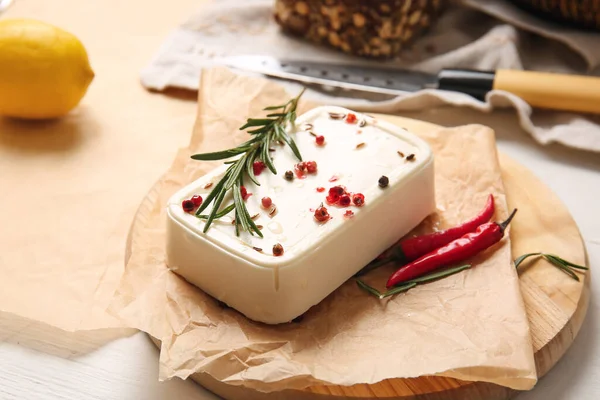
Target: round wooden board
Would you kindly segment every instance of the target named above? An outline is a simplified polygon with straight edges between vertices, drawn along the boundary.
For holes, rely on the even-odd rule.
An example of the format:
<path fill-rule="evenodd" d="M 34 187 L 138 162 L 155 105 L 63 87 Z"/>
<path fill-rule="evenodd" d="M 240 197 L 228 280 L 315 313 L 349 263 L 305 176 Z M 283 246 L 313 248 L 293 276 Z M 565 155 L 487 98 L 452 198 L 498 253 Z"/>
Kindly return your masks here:
<path fill-rule="evenodd" d="M 520 273 L 521 289 L 531 328 L 538 378 L 544 376 L 558 361 L 573 342 L 583 322 L 589 303 L 590 282 L 589 270 L 586 275 L 580 274 L 580 282 L 575 281 L 544 260 L 540 260 L 525 267 Z M 513 254 L 522 254 L 534 251 L 544 251 L 556 253 L 573 262 L 588 265 L 586 251 L 578 229 L 569 212 L 553 192 L 527 169 L 503 154 L 499 156 L 509 208 L 518 207 L 520 216 L 528 215 L 512 222 L 511 237 Z M 480 382 L 468 382 L 442 377 L 425 377 L 406 379 L 391 379 L 372 385 L 363 384 L 345 387 L 339 386 L 314 386 L 306 389 L 264 393 L 242 387 L 228 385 L 218 381 L 206 374 L 194 374 L 191 378 L 212 392 L 228 400 L 309 400 L 372 399 L 405 400 L 411 399 L 428 400 L 502 400 L 511 398 L 519 392 L 501 386 Z M 378 116 L 414 132 L 440 128 L 430 123 L 393 116 Z M 535 233 L 551 231 L 553 226 L 561 226 L 561 235 L 540 235 Z M 152 189 L 143 202 L 154 202 L 157 193 Z M 136 226 L 136 220 L 145 216 L 137 214 L 132 224 L 132 232 Z M 159 340 L 151 338 L 158 346 Z M 139 207 L 147 210 L 151 207 Z"/>

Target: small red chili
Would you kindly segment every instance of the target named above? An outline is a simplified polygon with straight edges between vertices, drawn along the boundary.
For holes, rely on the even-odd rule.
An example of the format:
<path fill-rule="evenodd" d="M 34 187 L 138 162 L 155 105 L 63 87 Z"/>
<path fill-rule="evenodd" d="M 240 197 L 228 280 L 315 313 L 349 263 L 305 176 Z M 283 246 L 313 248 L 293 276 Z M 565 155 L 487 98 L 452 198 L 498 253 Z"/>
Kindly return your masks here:
<path fill-rule="evenodd" d="M 182 207 L 185 212 L 192 212 L 195 208 L 194 202 L 192 200 L 188 199 L 187 199 L 182 202 Z"/>
<path fill-rule="evenodd" d="M 352 113 L 349 113 L 346 118 L 346 122 L 352 124 L 356 123 L 357 119 L 356 115 Z"/>
<path fill-rule="evenodd" d="M 455 227 L 440 231 L 420 236 L 408 238 L 400 241 L 394 250 L 395 260 L 402 263 L 410 262 L 465 235 L 466 234 L 475 230 L 481 225 L 487 222 L 493 217 L 495 210 L 494 196 L 490 193 L 486 204 L 479 214 L 467 221 Z"/>
<path fill-rule="evenodd" d="M 400 268 L 391 276 L 385 286 L 389 288 L 413 279 L 454 263 L 460 262 L 472 257 L 485 250 L 497 243 L 503 238 L 506 229 L 513 218 L 517 210 L 515 209 L 504 222 L 500 223 L 494 222 L 489 222 L 479 226 L 474 232 L 470 232 L 440 248 L 435 250 Z"/>

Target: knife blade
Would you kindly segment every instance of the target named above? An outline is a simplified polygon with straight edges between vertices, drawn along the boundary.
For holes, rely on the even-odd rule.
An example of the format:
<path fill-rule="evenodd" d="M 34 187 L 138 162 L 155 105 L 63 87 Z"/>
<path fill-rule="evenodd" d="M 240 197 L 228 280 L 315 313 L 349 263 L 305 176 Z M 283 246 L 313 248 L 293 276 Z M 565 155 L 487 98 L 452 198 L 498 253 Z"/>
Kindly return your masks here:
<path fill-rule="evenodd" d="M 305 83 L 328 86 L 351 90 L 396 96 L 425 89 L 433 89 L 463 93 L 482 101 L 485 100 L 487 94 L 493 90 L 499 90 L 511 93 L 521 98 L 534 107 L 556 110 L 570 111 L 600 114 L 600 78 L 595 77 L 531 71 L 509 70 L 484 71 L 465 69 L 443 69 L 437 74 L 429 74 L 421 72 L 380 67 L 352 66 L 276 59 L 272 57 L 243 55 L 226 57 L 221 62 L 227 66 L 238 69 L 262 74 L 273 77 Z"/>
<path fill-rule="evenodd" d="M 337 87 L 346 89 L 393 95 L 421 90 L 428 85 L 435 85 L 437 76 L 424 73 L 381 69 L 375 74 L 371 74 L 361 67 L 338 65 L 327 65 L 316 63 L 292 61 L 280 61 L 272 57 L 254 56 L 233 56 L 224 58 L 225 64 L 231 67 L 249 71 L 256 72 L 275 77 L 307 83 Z"/>

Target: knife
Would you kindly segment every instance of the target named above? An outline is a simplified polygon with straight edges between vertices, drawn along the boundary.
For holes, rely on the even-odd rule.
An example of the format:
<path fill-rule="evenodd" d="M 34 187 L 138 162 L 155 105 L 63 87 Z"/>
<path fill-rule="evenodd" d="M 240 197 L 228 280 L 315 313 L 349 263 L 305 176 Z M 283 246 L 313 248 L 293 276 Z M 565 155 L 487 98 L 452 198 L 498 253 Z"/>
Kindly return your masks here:
<path fill-rule="evenodd" d="M 425 89 L 434 89 L 464 93 L 482 101 L 491 90 L 499 90 L 511 93 L 523 99 L 531 106 L 537 108 L 600 114 L 600 77 L 594 77 L 543 72 L 500 69 L 493 71 L 483 71 L 464 69 L 443 69 L 437 75 L 408 70 L 374 67 L 352 66 L 296 61 L 286 61 L 264 56 L 231 56 L 220 60 L 226 65 L 237 69 L 255 72 L 274 77 L 311 84 L 323 85 L 345 89 L 396 96 Z"/>

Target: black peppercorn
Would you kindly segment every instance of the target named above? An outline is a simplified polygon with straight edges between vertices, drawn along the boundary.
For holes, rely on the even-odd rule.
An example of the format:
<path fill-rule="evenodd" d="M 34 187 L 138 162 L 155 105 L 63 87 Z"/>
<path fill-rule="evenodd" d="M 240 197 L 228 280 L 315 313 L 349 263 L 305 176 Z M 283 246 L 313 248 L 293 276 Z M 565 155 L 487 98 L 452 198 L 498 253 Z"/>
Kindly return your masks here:
<path fill-rule="evenodd" d="M 294 176 L 293 172 L 288 170 L 289 171 L 286 171 L 284 176 L 286 180 L 290 180 L 289 181 L 293 180 Z"/>
<path fill-rule="evenodd" d="M 383 188 L 387 187 L 389 183 L 389 178 L 385 176 L 381 176 L 379 180 L 378 181 L 379 186 Z"/>

